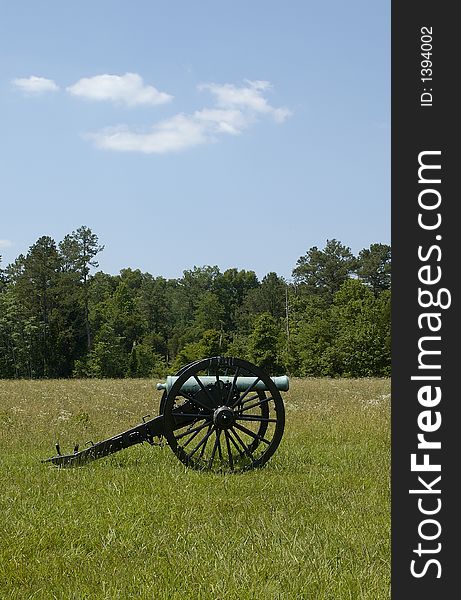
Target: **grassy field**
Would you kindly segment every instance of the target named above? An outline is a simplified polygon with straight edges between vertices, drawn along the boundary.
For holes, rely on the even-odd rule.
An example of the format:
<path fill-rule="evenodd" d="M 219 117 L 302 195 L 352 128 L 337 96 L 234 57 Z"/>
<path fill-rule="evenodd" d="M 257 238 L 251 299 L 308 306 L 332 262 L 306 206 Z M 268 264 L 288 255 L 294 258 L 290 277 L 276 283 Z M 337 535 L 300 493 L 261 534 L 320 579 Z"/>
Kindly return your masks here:
<path fill-rule="evenodd" d="M 280 448 L 263 469 L 238 475 L 201 473 L 186 469 L 167 447 L 137 446 L 78 469 L 61 470 L 38 461 L 55 453 L 53 443 L 59 438 L 63 450 L 71 451 L 75 442 L 97 441 L 138 423 L 144 414 L 156 415 L 160 396 L 151 380 L 0 381 L 0 600 L 30 599 L 91 600 L 107 599 L 194 600 L 306 599 L 311 600 L 378 600 L 390 598 L 390 380 L 378 379 L 348 380 L 323 379 L 293 380 L 290 391 L 284 397 L 288 419 Z"/>

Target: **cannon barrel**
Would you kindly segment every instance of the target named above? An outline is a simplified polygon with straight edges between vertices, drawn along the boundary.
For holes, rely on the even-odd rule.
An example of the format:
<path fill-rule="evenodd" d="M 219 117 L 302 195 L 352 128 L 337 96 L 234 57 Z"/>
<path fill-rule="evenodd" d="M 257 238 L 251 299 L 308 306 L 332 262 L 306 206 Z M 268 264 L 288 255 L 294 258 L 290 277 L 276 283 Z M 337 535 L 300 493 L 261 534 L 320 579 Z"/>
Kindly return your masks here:
<path fill-rule="evenodd" d="M 185 381 L 181 388 L 183 392 L 193 393 L 197 392 L 201 387 L 197 379 L 199 380 L 204 387 L 211 385 L 216 383 L 216 376 L 200 376 L 196 378 L 191 377 Z M 264 382 L 255 377 L 236 377 L 235 386 L 237 390 L 243 392 L 250 388 L 254 390 L 267 391 L 267 387 Z M 279 391 L 288 391 L 289 387 L 289 379 L 287 375 L 271 377 L 271 379 Z M 178 376 L 168 376 L 166 382 L 157 384 L 157 389 L 169 392 L 174 384 L 178 380 Z M 223 384 L 227 383 L 232 384 L 234 379 L 233 377 L 222 377 L 221 375 L 220 380 Z"/>

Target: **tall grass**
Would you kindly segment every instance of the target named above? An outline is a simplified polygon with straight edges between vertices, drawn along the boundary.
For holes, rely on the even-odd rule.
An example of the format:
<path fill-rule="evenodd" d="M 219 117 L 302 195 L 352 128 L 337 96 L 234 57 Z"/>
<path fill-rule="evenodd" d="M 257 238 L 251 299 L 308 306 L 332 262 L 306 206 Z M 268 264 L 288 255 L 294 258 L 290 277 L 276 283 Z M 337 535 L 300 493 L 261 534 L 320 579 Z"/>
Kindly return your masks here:
<path fill-rule="evenodd" d="M 55 453 L 53 444 L 58 438 L 63 450 L 72 450 L 74 442 L 97 441 L 138 423 L 144 414 L 156 415 L 160 396 L 150 380 L 0 381 L 0 599 L 114 600 L 118 599 L 191 600 L 303 599 L 314 600 L 378 600 L 389 598 L 390 562 L 390 519 L 389 494 L 390 440 L 390 381 L 377 379 L 349 380 L 309 379 L 292 381 L 291 389 L 284 397 L 288 421 L 281 445 L 264 469 L 239 475 L 218 475 L 187 470 L 166 447 L 137 446 L 78 469 L 60 470 L 38 461 Z"/>

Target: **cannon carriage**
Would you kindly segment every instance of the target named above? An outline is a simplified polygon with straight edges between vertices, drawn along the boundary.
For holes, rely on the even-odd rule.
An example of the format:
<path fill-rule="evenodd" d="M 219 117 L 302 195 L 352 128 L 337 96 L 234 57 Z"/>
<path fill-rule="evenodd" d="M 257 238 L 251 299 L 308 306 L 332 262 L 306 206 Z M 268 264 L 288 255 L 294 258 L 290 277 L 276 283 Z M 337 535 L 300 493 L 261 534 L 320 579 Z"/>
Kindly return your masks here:
<path fill-rule="evenodd" d="M 163 391 L 157 417 L 147 420 L 128 430 L 80 450 L 77 445 L 71 454 L 62 454 L 58 443 L 56 446 L 57 454 L 43 461 L 62 467 L 80 466 L 86 463 L 109 455 L 134 445 L 145 442 L 152 445 L 164 438 L 179 460 L 189 467 L 202 470 L 233 472 L 244 471 L 263 466 L 275 452 L 282 438 L 285 420 L 284 404 L 280 392 L 289 390 L 288 376 L 271 377 L 255 365 L 243 359 L 217 356 L 195 361 L 185 366 L 173 376 L 168 376 L 164 383 L 157 384 L 157 389 Z"/>

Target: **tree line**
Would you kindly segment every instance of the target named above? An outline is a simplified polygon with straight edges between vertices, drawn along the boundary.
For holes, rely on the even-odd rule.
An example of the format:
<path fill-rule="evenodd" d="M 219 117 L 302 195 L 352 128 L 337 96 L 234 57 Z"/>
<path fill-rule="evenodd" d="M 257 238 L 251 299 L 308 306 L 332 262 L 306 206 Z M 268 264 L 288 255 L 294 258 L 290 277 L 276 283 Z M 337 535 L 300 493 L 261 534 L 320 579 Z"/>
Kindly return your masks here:
<path fill-rule="evenodd" d="M 216 355 L 233 355 L 250 360 L 273 374 L 285 372 L 295 376 L 390 376 L 391 363 L 390 324 L 391 252 L 389 245 L 374 243 L 354 256 L 350 249 L 337 240 L 328 240 L 323 250 L 313 246 L 295 263 L 291 282 L 271 271 L 260 280 L 253 271 L 233 268 L 221 272 L 217 266 L 197 267 L 184 271 L 181 278 L 170 279 L 127 268 L 115 276 L 98 270 L 97 256 L 104 248 L 89 227 L 82 226 L 57 243 L 49 236 L 41 236 L 24 255 L 0 270 L 0 378 L 137 377 L 161 377 L 196 359 Z"/>

